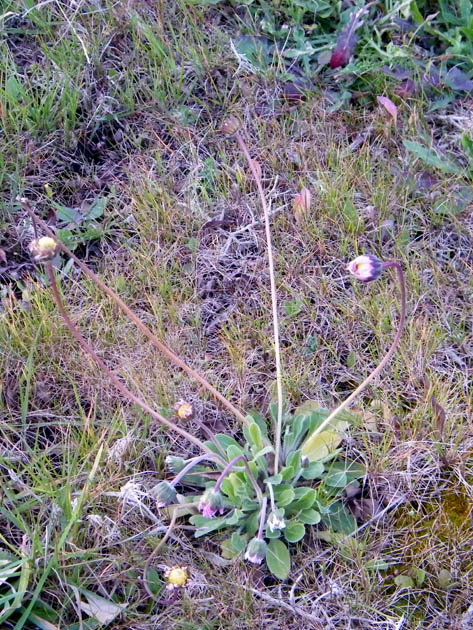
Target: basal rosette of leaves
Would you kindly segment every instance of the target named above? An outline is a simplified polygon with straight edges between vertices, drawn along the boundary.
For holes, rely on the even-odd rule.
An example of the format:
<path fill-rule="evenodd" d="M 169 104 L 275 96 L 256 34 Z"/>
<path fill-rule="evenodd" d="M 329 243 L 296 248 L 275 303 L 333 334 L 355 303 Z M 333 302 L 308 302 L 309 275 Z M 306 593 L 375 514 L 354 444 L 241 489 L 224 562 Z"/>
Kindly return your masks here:
<path fill-rule="evenodd" d="M 243 428 L 244 441 L 240 442 L 225 434 L 217 434 L 205 444 L 222 459 L 205 465 L 197 464 L 179 480 L 178 492 L 173 504 L 167 507 L 179 510 L 180 516 L 188 514 L 190 522 L 195 528 L 195 538 L 215 533 L 225 558 L 233 558 L 248 549 L 249 542 L 259 537 L 265 542 L 265 560 L 270 571 L 279 579 L 285 579 L 290 571 L 290 557 L 288 545 L 303 540 L 308 527 L 316 526 L 320 529 L 342 534 L 351 534 L 357 529 L 356 521 L 346 508 L 343 501 L 344 490 L 348 484 L 358 485 L 365 472 L 364 466 L 343 456 L 340 447 L 344 433 L 355 417 L 347 412 L 340 412 L 318 435 L 312 435 L 330 414 L 312 401 L 307 401 L 292 413 L 285 413 L 282 447 L 282 466 L 277 474 L 273 475 L 274 449 L 269 443 L 267 424 L 264 418 L 257 414 L 247 416 L 250 424 Z M 225 465 L 237 458 L 241 458 L 225 475 L 219 489 L 221 500 L 220 509 L 210 518 L 198 512 L 202 506 L 202 496 L 214 487 Z M 167 462 L 171 472 L 178 474 L 192 461 L 179 457 L 168 457 Z M 271 412 L 274 420 L 278 413 L 274 403 Z M 245 558 L 258 563 L 258 558 L 252 560 L 247 553 Z M 268 509 L 263 509 L 263 501 Z"/>

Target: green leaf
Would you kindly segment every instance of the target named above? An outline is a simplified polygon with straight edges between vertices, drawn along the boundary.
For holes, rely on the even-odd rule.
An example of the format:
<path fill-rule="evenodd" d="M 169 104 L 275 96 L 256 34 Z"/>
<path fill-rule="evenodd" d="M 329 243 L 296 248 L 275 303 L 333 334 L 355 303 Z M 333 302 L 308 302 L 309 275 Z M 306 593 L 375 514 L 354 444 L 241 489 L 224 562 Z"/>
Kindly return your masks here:
<path fill-rule="evenodd" d="M 413 587 L 414 585 L 414 581 L 410 576 L 406 575 L 399 575 L 395 577 L 394 581 L 397 586 L 408 589 Z"/>
<path fill-rule="evenodd" d="M 248 427 L 248 431 L 250 436 L 251 441 L 257 449 L 263 449 L 262 435 L 261 431 L 259 427 L 255 422 Z"/>
<path fill-rule="evenodd" d="M 305 533 L 305 529 L 304 525 L 300 522 L 296 521 L 290 521 L 286 523 L 286 527 L 283 531 L 285 539 L 289 542 L 294 543 L 298 542 L 304 537 Z"/>
<path fill-rule="evenodd" d="M 286 428 L 283 441 L 283 448 L 285 453 L 289 453 L 298 448 L 308 429 L 310 420 L 309 415 L 300 414 L 295 416 L 291 426 Z"/>
<path fill-rule="evenodd" d="M 327 417 L 329 412 L 326 410 L 320 407 L 320 403 L 314 400 L 307 400 L 296 408 L 294 411 L 294 415 L 296 419 L 300 415 L 302 416 L 311 417 L 314 415 L 322 415 L 321 421 Z"/>
<path fill-rule="evenodd" d="M 350 352 L 347 357 L 346 362 L 347 367 L 350 369 L 354 368 L 356 364 L 357 357 L 356 353 L 352 352 Z"/>
<path fill-rule="evenodd" d="M 224 526 L 228 518 L 226 517 L 207 518 L 199 514 L 192 516 L 189 520 L 196 528 L 194 535 L 195 538 L 201 537 Z"/>
<path fill-rule="evenodd" d="M 257 530 L 258 532 L 260 511 L 256 510 L 250 514 L 247 518 L 245 522 L 244 529 L 245 529 L 249 540 L 256 534 Z"/>
<path fill-rule="evenodd" d="M 239 534 L 235 531 L 230 538 L 224 539 L 220 545 L 221 549 L 222 556 L 227 559 L 232 559 L 239 555 L 246 548 L 247 540 L 247 536 Z"/>
<path fill-rule="evenodd" d="M 349 513 L 341 502 L 337 501 L 329 506 L 326 512 L 322 514 L 322 521 L 327 524 L 330 529 L 334 532 L 345 534 L 352 534 L 357 528 L 357 524 L 355 518 Z"/>
<path fill-rule="evenodd" d="M 280 472 L 283 481 L 290 481 L 295 475 L 295 471 L 293 467 L 291 466 L 286 466 L 281 469 L 281 474 Z"/>
<path fill-rule="evenodd" d="M 84 217 L 81 212 L 77 209 L 64 206 L 52 200 L 50 203 L 52 204 L 55 210 L 57 220 L 64 223 L 75 223 L 76 225 L 80 225 L 84 219 Z"/>
<path fill-rule="evenodd" d="M 307 480 L 311 480 L 321 478 L 325 470 L 325 466 L 322 462 L 316 461 L 317 462 L 312 462 L 302 470 L 302 477 Z"/>
<path fill-rule="evenodd" d="M 449 588 L 453 585 L 451 573 L 447 570 L 445 569 L 441 569 L 438 574 L 437 577 L 437 582 L 440 587 L 441 588 L 445 590 Z"/>
<path fill-rule="evenodd" d="M 301 462 L 301 455 L 300 451 L 293 451 L 288 457 L 286 461 L 286 465 L 295 469 L 293 470 L 297 470 L 300 468 Z"/>
<path fill-rule="evenodd" d="M 215 434 L 214 438 L 221 446 L 224 451 L 226 451 L 228 447 L 232 445 L 240 448 L 241 450 L 241 447 L 235 439 L 225 434 Z"/>
<path fill-rule="evenodd" d="M 296 495 L 294 489 L 289 485 L 281 485 L 274 488 L 274 492 L 275 500 L 279 508 L 280 507 L 284 507 L 290 504 L 294 499 Z"/>
<path fill-rule="evenodd" d="M 257 70 L 263 70 L 267 68 L 270 63 L 270 41 L 264 38 L 255 37 L 248 35 L 243 35 L 231 41 L 238 56 L 252 64 Z"/>
<path fill-rule="evenodd" d="M 229 498 L 232 502 L 236 502 L 237 498 L 237 495 L 236 495 L 234 486 L 231 480 L 227 477 L 225 477 L 221 485 L 221 490 L 223 494 Z"/>
<path fill-rule="evenodd" d="M 326 485 L 330 487 L 337 488 L 344 488 L 348 483 L 347 473 L 340 471 L 338 472 L 328 473 L 324 480 Z"/>
<path fill-rule="evenodd" d="M 427 164 L 440 170 L 446 173 L 457 174 L 462 174 L 465 170 L 457 163 L 452 161 L 445 157 L 440 155 L 437 151 L 424 146 L 416 142 L 405 140 L 403 142 L 406 149 Z"/>
<path fill-rule="evenodd" d="M 100 197 L 95 200 L 90 207 L 88 211 L 84 215 L 84 220 L 95 220 L 103 216 L 106 207 L 108 203 L 108 197 Z"/>
<path fill-rule="evenodd" d="M 362 463 L 358 462 L 345 460 L 346 461 L 336 461 L 332 462 L 327 466 L 328 470 L 328 475 L 325 479 L 330 479 L 330 476 L 334 476 L 338 473 L 343 473 L 346 475 L 347 481 L 345 485 L 366 475 L 366 467 Z M 342 487 L 331 484 L 327 484 L 333 487 Z"/>
<path fill-rule="evenodd" d="M 5 84 L 5 92 L 7 96 L 10 101 L 18 102 L 22 98 L 26 98 L 26 92 L 22 84 L 16 77 L 12 75 L 7 80 Z"/>
<path fill-rule="evenodd" d="M 412 0 L 410 4 L 410 9 L 413 20 L 416 24 L 421 24 L 425 21 L 419 9 L 416 1 Z"/>
<path fill-rule="evenodd" d="M 260 450 L 254 454 L 254 460 L 256 460 L 262 457 L 267 454 L 275 452 L 273 446 L 269 445 L 267 445 Z"/>
<path fill-rule="evenodd" d="M 289 552 L 287 546 L 280 540 L 271 540 L 267 546 L 266 561 L 267 565 L 271 573 L 280 580 L 285 580 L 288 576 L 290 572 L 291 564 Z"/>
<path fill-rule="evenodd" d="M 415 579 L 417 586 L 421 586 L 424 582 L 426 577 L 426 573 L 424 569 L 417 568 L 415 571 Z"/>
<path fill-rule="evenodd" d="M 310 508 L 311 509 L 304 510 L 298 513 L 297 517 L 301 523 L 307 524 L 314 525 L 319 523 L 321 519 L 321 515 L 317 510 Z"/>
<path fill-rule="evenodd" d="M 231 515 L 227 516 L 225 524 L 229 526 L 233 526 L 237 525 L 240 519 L 244 516 L 244 512 L 241 510 L 235 509 Z"/>
<path fill-rule="evenodd" d="M 283 309 L 286 315 L 290 317 L 294 317 L 298 315 L 302 311 L 304 307 L 304 302 L 300 299 L 296 299 L 294 300 L 290 300 L 283 302 Z"/>
<path fill-rule="evenodd" d="M 461 138 L 461 143 L 462 147 L 470 160 L 473 160 L 473 139 L 466 133 L 464 133 Z"/>
<path fill-rule="evenodd" d="M 249 421 L 254 422 L 258 425 L 261 431 L 262 435 L 266 438 L 268 437 L 266 420 L 259 412 L 255 411 L 251 411 L 246 416 Z"/>
<path fill-rule="evenodd" d="M 283 477 L 281 473 L 276 474 L 278 475 L 274 475 L 265 479 L 264 482 L 268 484 L 274 485 L 278 485 L 282 483 Z"/>
<path fill-rule="evenodd" d="M 227 456 L 230 462 L 230 460 L 232 460 L 237 457 L 242 456 L 244 455 L 244 451 L 239 445 L 235 445 L 231 444 L 233 445 L 228 446 L 226 450 Z"/>
<path fill-rule="evenodd" d="M 299 487 L 294 490 L 295 497 L 292 503 L 288 506 L 288 510 L 292 513 L 294 513 L 301 510 L 305 510 L 311 508 L 317 498 L 317 494 L 315 490 L 311 488 L 303 487 Z"/>

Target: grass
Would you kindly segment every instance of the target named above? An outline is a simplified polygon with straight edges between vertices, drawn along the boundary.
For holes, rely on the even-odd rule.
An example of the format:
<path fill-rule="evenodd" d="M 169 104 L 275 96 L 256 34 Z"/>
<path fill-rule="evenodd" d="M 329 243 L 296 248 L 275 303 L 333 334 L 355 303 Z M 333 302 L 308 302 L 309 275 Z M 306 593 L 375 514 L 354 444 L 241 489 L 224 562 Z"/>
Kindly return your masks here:
<path fill-rule="evenodd" d="M 428 113 L 422 95 L 399 102 L 399 126 L 390 125 L 380 110 L 352 106 L 330 114 L 321 93 L 312 93 L 295 108 L 280 99 L 278 82 L 239 71 L 215 12 L 178 1 L 172 9 L 136 1 L 131 11 L 115 3 L 40 3 L 40 7 L 7 1 L 0 4 L 3 152 L 0 164 L 2 247 L 6 256 L 1 288 L 0 339 L 2 371 L 0 421 L 0 546 L 22 562 L 21 577 L 9 579 L 24 597 L 5 627 L 37 627 L 26 611 L 31 603 L 37 616 L 57 627 L 100 627 L 86 613 L 87 591 L 126 608 L 110 622 L 114 628 L 164 628 L 193 629 L 275 627 L 466 629 L 472 594 L 471 540 L 472 474 L 471 344 L 468 313 L 471 300 L 471 207 L 443 214 L 435 210 L 439 201 L 456 199 L 469 178 L 434 170 L 428 189 L 421 182 L 426 167 L 403 149 L 403 139 L 442 138 L 451 153 L 460 146 L 455 121 L 468 114 L 460 102 L 438 115 Z M 292 549 L 294 572 L 283 586 L 243 561 L 223 562 L 212 538 L 196 544 L 183 520 L 156 560 L 156 590 L 161 591 L 163 568 L 178 564 L 190 566 L 194 584 L 174 601 L 159 605 L 149 599 L 142 585 L 142 568 L 167 528 L 149 496 L 149 488 L 164 476 L 165 454 L 189 454 L 192 449 L 120 399 L 75 343 L 63 325 L 41 271 L 30 264 L 25 250 L 33 234 L 15 195 L 27 195 L 45 217 L 51 205 L 45 183 L 58 203 L 75 209 L 104 195 L 111 195 L 100 225 L 104 237 L 80 242 L 76 250 L 158 335 L 241 409 L 267 411 L 275 375 L 270 316 L 271 303 L 261 210 L 254 184 L 234 140 L 223 140 L 216 131 L 226 114 L 237 113 L 245 125 L 250 151 L 262 167 L 263 181 L 274 214 L 272 230 L 279 301 L 284 390 L 291 407 L 309 398 L 330 406 L 346 397 L 375 365 L 392 338 L 397 299 L 389 276 L 374 285 L 356 286 L 346 278 L 345 263 L 366 250 L 401 260 L 407 275 L 409 319 L 398 355 L 354 407 L 360 421 L 344 444 L 349 455 L 361 458 L 369 469 L 362 495 L 350 501 L 362 524 L 392 504 L 397 505 L 352 538 L 330 546 L 313 532 Z M 198 420 L 214 431 L 238 434 L 239 426 L 199 388 L 152 349 L 110 301 L 74 269 L 62 268 L 61 288 L 70 313 L 99 354 L 149 402 L 168 415 L 180 397 L 193 403 Z M 291 213 L 291 200 L 302 185 L 312 190 L 312 210 L 297 224 Z M 373 132 L 356 150 L 348 147 L 371 124 Z M 185 428 L 203 437 L 197 421 L 189 420 Z"/>

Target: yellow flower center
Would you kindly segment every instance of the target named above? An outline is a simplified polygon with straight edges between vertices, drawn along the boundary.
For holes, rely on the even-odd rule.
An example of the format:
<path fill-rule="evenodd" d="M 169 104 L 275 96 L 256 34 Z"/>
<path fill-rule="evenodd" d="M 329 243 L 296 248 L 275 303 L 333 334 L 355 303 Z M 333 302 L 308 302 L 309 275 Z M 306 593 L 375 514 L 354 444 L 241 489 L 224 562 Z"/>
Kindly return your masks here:
<path fill-rule="evenodd" d="M 358 263 L 356 266 L 356 271 L 360 273 L 369 272 L 371 269 L 371 263 L 369 262 L 361 262 L 363 263 Z"/>
<path fill-rule="evenodd" d="M 182 419 L 186 419 L 190 417 L 192 415 L 193 411 L 192 405 L 188 403 L 185 403 L 180 405 L 177 411 L 177 415 Z"/>
<path fill-rule="evenodd" d="M 54 239 L 46 236 L 47 237 L 41 237 L 37 242 L 38 248 L 42 251 L 51 251 L 55 249 L 56 247 L 56 243 Z"/>

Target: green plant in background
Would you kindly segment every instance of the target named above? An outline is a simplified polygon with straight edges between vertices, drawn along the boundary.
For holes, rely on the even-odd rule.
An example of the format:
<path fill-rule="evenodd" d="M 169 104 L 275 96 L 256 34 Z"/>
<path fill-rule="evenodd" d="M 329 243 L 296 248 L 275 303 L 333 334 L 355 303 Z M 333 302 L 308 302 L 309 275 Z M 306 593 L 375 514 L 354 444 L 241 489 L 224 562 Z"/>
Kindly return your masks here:
<path fill-rule="evenodd" d="M 268 209 L 259 172 L 250 156 L 236 118 L 229 118 L 220 129 L 225 135 L 234 135 L 246 159 L 256 182 L 264 214 L 270 275 L 276 368 L 277 399 L 271 404 L 269 420 L 257 413 L 242 414 L 200 375 L 188 366 L 158 339 L 112 290 L 108 287 L 56 237 L 54 233 L 33 211 L 26 199 L 20 201 L 35 223 L 48 235 L 35 240 L 30 248 L 34 261 L 44 263 L 57 306 L 66 324 L 76 339 L 120 392 L 154 418 L 198 447 L 203 454 L 194 458 L 168 457 L 167 462 L 174 479 L 159 482 L 152 491 L 158 508 L 167 508 L 172 516 L 170 528 L 178 517 L 189 515 L 197 538 L 219 531 L 223 556 L 230 558 L 244 552 L 247 561 L 260 564 L 265 560 L 270 571 L 280 579 L 286 579 L 290 570 L 290 557 L 287 543 L 296 543 L 304 537 L 307 526 L 321 524 L 325 529 L 340 535 L 350 535 L 356 531 L 356 521 L 343 504 L 343 494 L 348 485 L 357 486 L 365 473 L 364 466 L 346 458 L 339 447 L 353 418 L 345 409 L 381 371 L 392 356 L 399 343 L 405 320 L 406 302 L 404 274 L 398 262 L 382 262 L 373 255 L 361 255 L 349 264 L 348 269 L 361 283 L 376 280 L 386 268 L 395 268 L 401 289 L 401 304 L 398 328 L 392 345 L 375 370 L 334 411 L 325 410 L 313 401 L 307 401 L 291 413 L 283 400 L 277 300 Z M 51 261 L 61 251 L 67 253 L 96 285 L 103 289 L 159 350 L 189 375 L 196 379 L 236 416 L 243 427 L 240 441 L 225 434 L 212 435 L 204 442 L 156 411 L 131 392 L 95 352 L 69 317 L 63 306 Z"/>
<path fill-rule="evenodd" d="M 333 98 L 340 104 L 355 92 L 371 92 L 383 87 L 379 81 L 389 76 L 400 82 L 396 89 L 400 96 L 409 96 L 420 88 L 439 100 L 439 106 L 447 104 L 459 93 L 471 91 L 473 87 L 473 5 L 471 0 L 461 0 L 456 3 L 438 0 L 364 2 L 360 1 L 348 7 L 342 1 L 316 0 L 281 0 L 277 3 L 263 0 L 188 0 L 191 4 L 206 5 L 230 4 L 235 10 L 235 19 L 243 35 L 233 40 L 233 48 L 240 60 L 251 65 L 255 71 L 265 73 L 271 68 L 282 80 L 295 80 L 302 89 L 314 86 L 313 82 L 301 79 L 301 75 L 337 86 L 339 93 Z"/>

